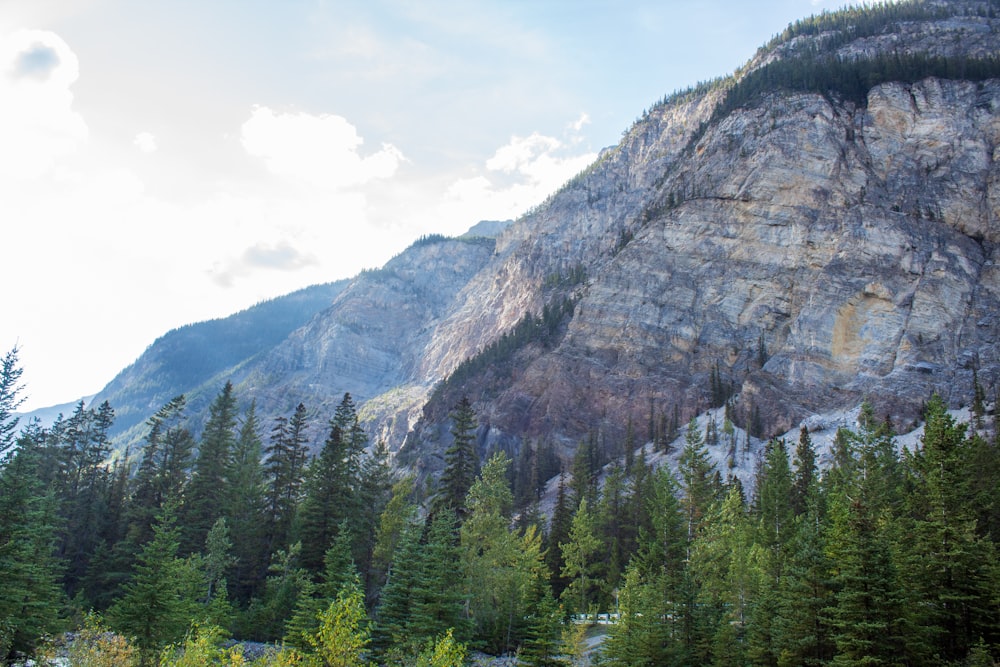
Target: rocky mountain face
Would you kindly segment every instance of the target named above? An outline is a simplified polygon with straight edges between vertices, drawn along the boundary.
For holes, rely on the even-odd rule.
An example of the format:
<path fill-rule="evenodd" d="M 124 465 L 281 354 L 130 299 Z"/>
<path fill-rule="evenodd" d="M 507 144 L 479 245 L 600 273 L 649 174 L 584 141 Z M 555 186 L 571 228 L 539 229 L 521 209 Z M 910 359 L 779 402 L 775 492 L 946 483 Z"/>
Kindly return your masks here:
<path fill-rule="evenodd" d="M 737 394 L 732 410 L 744 426 L 759 415 L 761 435 L 784 432 L 814 413 L 848 408 L 868 399 L 901 430 L 910 427 L 932 391 L 956 405 L 970 401 L 973 370 L 987 387 L 1000 380 L 1000 275 L 997 268 L 1000 197 L 1000 79 L 961 71 L 890 79 L 876 71 L 860 97 L 806 87 L 772 86 L 730 109 L 731 92 L 772 65 L 823 58 L 824 67 L 913 58 L 994 58 L 1000 51 L 1000 24 L 990 3 L 971 1 L 908 4 L 866 23 L 841 14 L 788 31 L 730 78 L 673 97 L 655 106 L 594 164 L 536 209 L 492 237 L 427 238 L 379 269 L 359 275 L 321 311 L 279 343 L 218 375 L 232 378 L 240 396 L 256 399 L 261 420 L 291 412 L 300 401 L 325 421 L 346 390 L 353 393 L 371 438 L 384 438 L 403 464 L 433 473 L 448 442 L 448 412 L 457 396 L 468 395 L 479 415 L 481 447 L 517 448 L 528 439 L 553 442 L 567 458 L 577 442 L 594 434 L 620 440 L 631 422 L 642 441 L 647 425 L 670 413 L 686 420 L 713 403 L 713 383 L 723 383 Z M 478 365 L 453 382 L 438 384 L 526 321 L 567 302 L 573 307 L 546 338 L 524 337 L 496 363 Z"/>
<path fill-rule="evenodd" d="M 677 405 L 684 420 L 709 406 L 713 369 L 738 391 L 737 415 L 761 414 L 761 434 L 785 432 L 810 414 L 844 408 L 868 399 L 901 430 L 915 423 L 921 404 L 935 391 L 955 405 L 971 400 L 973 368 L 985 384 L 997 381 L 1000 276 L 997 272 L 1000 81 L 933 78 L 873 85 L 861 105 L 830 94 L 774 90 L 720 118 L 713 117 L 725 94 L 725 85 L 694 92 L 652 109 L 600 162 L 499 238 L 496 257 L 463 289 L 462 306 L 453 313 L 425 357 L 427 373 L 442 376 L 528 310 L 538 311 L 549 297 L 545 278 L 579 262 L 590 278 L 576 289 L 579 301 L 558 347 L 526 357 L 512 383 L 479 395 L 474 381 L 465 390 L 476 397 L 486 440 L 549 438 L 571 446 L 591 432 L 621 439 L 627 423 L 643 424 Z M 882 33 L 844 41 L 835 56 L 845 61 L 889 52 L 972 57 L 997 53 L 999 24 L 980 3 L 940 3 L 933 18 L 888 23 Z M 833 39 L 821 30 L 761 52 L 744 70 L 743 77 L 766 64 Z M 416 429 L 406 446 L 422 450 L 443 435 L 439 425 Z M 431 421 L 441 420 L 441 409 L 427 411 Z"/>

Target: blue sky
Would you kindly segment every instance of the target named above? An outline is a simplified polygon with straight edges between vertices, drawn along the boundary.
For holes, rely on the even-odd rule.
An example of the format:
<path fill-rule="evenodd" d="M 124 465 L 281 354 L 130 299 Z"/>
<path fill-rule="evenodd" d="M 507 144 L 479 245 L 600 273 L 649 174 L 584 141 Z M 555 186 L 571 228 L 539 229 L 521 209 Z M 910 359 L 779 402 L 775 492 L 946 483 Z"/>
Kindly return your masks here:
<path fill-rule="evenodd" d="M 20 345 L 29 409 L 69 401 L 97 391 L 159 336 L 175 326 L 227 314 L 310 284 L 347 277 L 383 263 L 424 233 L 459 234 L 479 220 L 515 217 L 538 202 L 619 138 L 641 113 L 666 94 L 733 71 L 790 22 L 844 3 L 807 0 L 556 1 L 417 2 L 286 0 L 4 0 L 0 7 L 0 219 L 4 220 L 5 254 L 0 273 L 9 293 L 0 331 L 0 352 Z"/>

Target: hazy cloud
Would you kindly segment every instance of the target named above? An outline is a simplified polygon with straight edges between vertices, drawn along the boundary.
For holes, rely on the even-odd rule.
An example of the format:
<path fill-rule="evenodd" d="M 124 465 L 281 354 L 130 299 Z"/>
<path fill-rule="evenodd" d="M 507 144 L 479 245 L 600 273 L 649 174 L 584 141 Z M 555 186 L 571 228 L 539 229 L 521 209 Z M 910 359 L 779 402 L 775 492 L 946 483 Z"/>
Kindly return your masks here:
<path fill-rule="evenodd" d="M 262 158 L 271 172 L 285 178 L 325 189 L 338 189 L 359 186 L 374 180 L 391 177 L 405 158 L 400 150 L 390 144 L 383 144 L 380 150 L 363 157 L 359 151 L 363 141 L 354 126 L 343 117 L 330 114 L 315 115 L 302 112 L 288 113 L 276 112 L 266 107 L 256 107 L 251 116 L 242 126 L 242 144 L 250 155 Z"/>
<path fill-rule="evenodd" d="M 280 270 L 295 270 L 316 263 L 316 257 L 303 253 L 286 242 L 282 241 L 274 245 L 259 243 L 246 249 L 243 255 L 243 261 L 247 266 Z"/>
<path fill-rule="evenodd" d="M 151 153 L 157 150 L 158 146 L 154 135 L 148 132 L 139 132 L 133 141 L 133 145 L 137 147 L 142 153 Z"/>

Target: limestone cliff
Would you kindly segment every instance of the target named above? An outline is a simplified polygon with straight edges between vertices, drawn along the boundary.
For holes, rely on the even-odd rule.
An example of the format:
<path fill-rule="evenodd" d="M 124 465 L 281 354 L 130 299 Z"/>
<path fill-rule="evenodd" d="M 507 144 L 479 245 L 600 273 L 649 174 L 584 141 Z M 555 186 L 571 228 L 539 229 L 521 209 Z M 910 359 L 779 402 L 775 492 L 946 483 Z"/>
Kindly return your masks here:
<path fill-rule="evenodd" d="M 554 297 L 548 277 L 582 264 L 590 279 L 573 288 L 579 301 L 560 343 L 551 350 L 525 350 L 507 387 L 468 382 L 487 438 L 496 442 L 543 436 L 569 445 L 595 431 L 619 438 L 629 420 L 638 425 L 678 404 L 684 419 L 709 405 L 709 373 L 715 368 L 738 389 L 744 420 L 756 408 L 769 434 L 787 430 L 811 413 L 851 406 L 866 398 L 900 427 L 912 424 L 923 401 L 935 390 L 957 405 L 970 400 L 973 367 L 986 384 L 997 381 L 1000 276 L 997 272 L 1000 82 L 989 77 L 970 82 L 960 76 L 879 82 L 859 102 L 836 94 L 772 90 L 720 117 L 718 110 L 738 79 L 689 93 L 654 108 L 593 166 L 499 238 L 495 258 L 462 289 L 457 308 L 443 320 L 420 363 L 423 375 L 443 378 L 459 363 Z M 848 61 L 888 52 L 973 57 L 1000 52 L 999 25 L 983 3 L 936 3 L 918 20 L 889 21 L 877 32 L 850 39 L 822 31 L 763 49 L 740 76 L 807 49 L 805 41 L 837 43 L 835 57 Z M 421 450 L 443 437 L 442 407 L 432 408 L 406 445 Z"/>

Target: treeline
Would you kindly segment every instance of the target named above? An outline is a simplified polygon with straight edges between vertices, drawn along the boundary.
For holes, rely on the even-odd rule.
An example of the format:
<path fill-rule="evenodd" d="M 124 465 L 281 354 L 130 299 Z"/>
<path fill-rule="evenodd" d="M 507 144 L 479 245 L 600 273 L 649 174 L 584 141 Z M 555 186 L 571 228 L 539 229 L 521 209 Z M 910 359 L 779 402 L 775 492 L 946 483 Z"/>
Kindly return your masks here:
<path fill-rule="evenodd" d="M 729 437 L 689 421 L 680 452 L 639 447 L 630 426 L 623 443 L 582 442 L 559 482 L 554 504 L 543 518 L 541 478 L 558 468 L 543 446 L 524 447 L 512 475 L 510 458 L 498 451 L 481 464 L 476 455 L 477 417 L 465 398 L 450 411 L 451 443 L 432 493 L 419 494 L 413 479 L 393 477 L 381 444 L 370 445 L 348 394 L 324 426 L 329 436 L 315 458 L 307 455 L 304 435 L 317 424 L 303 406 L 272 423 L 265 437 L 251 406 L 240 415 L 231 385 L 224 385 L 213 403 L 209 422 L 197 440 L 184 426 L 181 396 L 151 417 L 143 453 L 134 471 L 126 458 L 107 466 L 109 406 L 84 407 L 49 429 L 15 427 L 19 372 L 13 352 L 5 357 L 0 384 L 0 447 L 8 452 L 0 476 L 0 646 L 5 656 L 34 650 L 45 637 L 76 626 L 84 628 L 72 648 L 80 665 L 113 664 L 249 664 L 239 647 L 223 648 L 227 636 L 277 643 L 258 665 L 460 665 L 469 649 L 516 654 L 525 665 L 581 664 L 588 627 L 570 619 L 573 614 L 604 612 L 616 619 L 601 651 L 602 665 L 991 665 L 1000 648 L 1000 492 L 1000 445 L 977 383 L 971 425 L 957 424 L 936 396 L 926 405 L 924 438 L 915 451 L 898 451 L 891 429 L 863 405 L 856 428 L 839 430 L 824 471 L 806 429 L 793 446 L 779 439 L 768 442 L 758 461 L 752 493 L 713 466 L 710 449 Z M 666 451 L 677 467 L 649 464 Z"/>
<path fill-rule="evenodd" d="M 558 341 L 565 329 L 566 323 L 572 317 L 577 301 L 572 298 L 562 298 L 551 304 L 545 304 L 540 315 L 528 313 L 510 330 L 476 354 L 460 363 L 448 377 L 436 385 L 430 402 L 438 403 L 449 398 L 453 401 L 458 400 L 454 395 L 471 379 L 487 370 L 495 374 L 494 381 L 508 377 L 511 372 L 514 355 L 528 345 L 537 344 L 548 350 Z M 569 274 L 569 279 L 585 280 L 585 271 L 577 265 Z"/>

